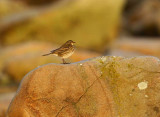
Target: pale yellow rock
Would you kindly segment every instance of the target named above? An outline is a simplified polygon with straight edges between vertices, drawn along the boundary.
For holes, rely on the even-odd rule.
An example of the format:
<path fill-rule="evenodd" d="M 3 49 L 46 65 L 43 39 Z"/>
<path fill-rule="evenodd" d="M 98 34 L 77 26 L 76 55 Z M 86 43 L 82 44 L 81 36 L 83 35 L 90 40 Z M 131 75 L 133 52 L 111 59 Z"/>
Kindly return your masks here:
<path fill-rule="evenodd" d="M 17 43 L 28 40 L 42 40 L 52 42 L 59 44 L 63 44 L 65 41 L 70 40 L 77 42 L 77 45 L 82 48 L 100 51 L 104 50 L 104 47 L 109 46 L 115 39 L 117 35 L 120 22 L 121 14 L 125 0 L 120 0 L 116 1 L 116 5 L 114 0 L 76 0 L 72 1 L 72 0 L 69 3 L 60 5 L 60 8 L 59 6 L 51 8 L 44 13 L 41 14 L 36 17 L 29 20 L 29 22 L 24 23 L 20 25 L 13 27 L 9 30 L 7 30 L 3 36 L 2 40 L 3 44 L 7 45 L 11 45 Z"/>

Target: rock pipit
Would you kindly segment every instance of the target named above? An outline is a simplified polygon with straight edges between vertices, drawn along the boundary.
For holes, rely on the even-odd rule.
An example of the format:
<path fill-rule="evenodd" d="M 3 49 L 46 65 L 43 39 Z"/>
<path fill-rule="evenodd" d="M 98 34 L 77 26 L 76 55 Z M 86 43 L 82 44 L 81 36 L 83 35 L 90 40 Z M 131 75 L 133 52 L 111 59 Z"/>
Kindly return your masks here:
<path fill-rule="evenodd" d="M 75 42 L 71 40 L 68 40 L 67 42 L 60 47 L 54 50 L 50 51 L 50 53 L 42 55 L 43 56 L 47 56 L 51 54 L 53 54 L 54 55 L 62 58 L 63 64 L 67 64 L 64 59 L 70 57 L 74 52 L 75 48 L 74 44 Z"/>

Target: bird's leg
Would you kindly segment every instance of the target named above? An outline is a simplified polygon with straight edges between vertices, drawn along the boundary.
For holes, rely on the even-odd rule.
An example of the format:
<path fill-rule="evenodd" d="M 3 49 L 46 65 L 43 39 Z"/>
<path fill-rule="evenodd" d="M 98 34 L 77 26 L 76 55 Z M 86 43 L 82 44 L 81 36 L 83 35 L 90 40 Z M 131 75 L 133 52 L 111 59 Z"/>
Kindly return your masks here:
<path fill-rule="evenodd" d="M 64 58 L 62 58 L 63 62 L 63 64 L 70 64 L 66 62 Z"/>
<path fill-rule="evenodd" d="M 63 62 L 63 64 L 66 64 L 65 60 L 63 59 L 65 58 L 62 58 Z"/>

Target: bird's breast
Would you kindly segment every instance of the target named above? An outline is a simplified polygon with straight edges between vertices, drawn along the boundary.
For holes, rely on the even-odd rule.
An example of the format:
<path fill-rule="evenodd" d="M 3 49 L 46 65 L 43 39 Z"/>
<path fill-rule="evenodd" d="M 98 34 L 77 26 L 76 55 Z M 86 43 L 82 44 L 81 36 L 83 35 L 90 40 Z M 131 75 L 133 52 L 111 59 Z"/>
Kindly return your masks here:
<path fill-rule="evenodd" d="M 71 50 L 73 51 L 68 52 L 64 54 L 63 54 L 62 58 L 67 58 L 71 56 L 74 52 L 74 50 Z"/>

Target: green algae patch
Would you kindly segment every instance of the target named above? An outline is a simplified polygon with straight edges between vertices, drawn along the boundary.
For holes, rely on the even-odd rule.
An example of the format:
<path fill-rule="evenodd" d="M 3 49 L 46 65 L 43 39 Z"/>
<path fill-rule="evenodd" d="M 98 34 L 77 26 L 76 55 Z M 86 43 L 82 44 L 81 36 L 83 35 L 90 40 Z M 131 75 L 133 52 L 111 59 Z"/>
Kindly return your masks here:
<path fill-rule="evenodd" d="M 110 78 L 118 78 L 119 76 L 119 74 L 117 70 L 116 69 L 117 67 L 121 67 L 120 66 L 117 61 L 121 59 L 121 57 L 112 57 L 112 59 L 109 55 L 108 57 L 101 57 L 101 58 L 96 60 L 98 63 L 99 61 L 100 67 L 99 65 L 102 74 L 102 78 L 104 76 L 106 76 Z"/>
<path fill-rule="evenodd" d="M 117 67 L 121 67 L 120 66 L 118 63 L 118 61 L 122 59 L 121 57 L 108 57 L 104 58 L 104 57 L 99 60 L 97 61 L 100 63 L 100 67 L 102 75 L 101 74 L 102 78 L 105 78 L 108 82 L 111 90 L 113 94 L 113 98 L 116 104 L 119 108 L 121 106 L 120 97 L 118 91 L 118 86 L 119 88 L 118 84 L 120 79 L 119 78 L 120 75 L 117 70 Z"/>

